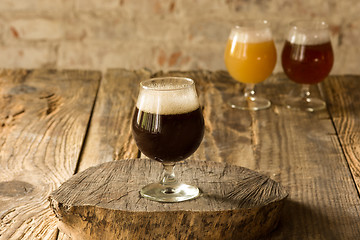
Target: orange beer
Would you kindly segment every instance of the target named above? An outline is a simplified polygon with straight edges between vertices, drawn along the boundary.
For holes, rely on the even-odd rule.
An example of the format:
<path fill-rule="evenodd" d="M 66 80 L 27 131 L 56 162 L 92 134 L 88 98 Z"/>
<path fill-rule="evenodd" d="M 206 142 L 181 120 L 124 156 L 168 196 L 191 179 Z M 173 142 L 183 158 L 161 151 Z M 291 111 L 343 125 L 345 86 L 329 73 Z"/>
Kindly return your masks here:
<path fill-rule="evenodd" d="M 263 81 L 270 76 L 275 66 L 277 57 L 276 54 L 276 50 L 270 29 L 254 30 L 245 31 L 239 27 L 234 27 L 231 32 L 226 47 L 224 57 L 226 66 L 229 73 L 234 79 L 240 82 L 251 84 L 255 84 Z"/>

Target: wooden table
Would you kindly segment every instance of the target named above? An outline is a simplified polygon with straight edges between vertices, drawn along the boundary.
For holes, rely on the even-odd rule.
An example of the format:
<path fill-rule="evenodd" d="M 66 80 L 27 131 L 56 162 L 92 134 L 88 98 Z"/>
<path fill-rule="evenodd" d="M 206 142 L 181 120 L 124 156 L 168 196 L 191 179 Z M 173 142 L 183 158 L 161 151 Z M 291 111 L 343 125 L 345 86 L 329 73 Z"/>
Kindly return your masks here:
<path fill-rule="evenodd" d="M 314 113 L 308 113 L 288 110 L 282 106 L 282 100 L 294 85 L 280 73 L 257 86 L 258 92 L 267 96 L 273 103 L 271 109 L 254 112 L 235 110 L 227 106 L 227 99 L 234 94 L 239 94 L 243 86 L 232 81 L 226 72 L 193 71 L 189 72 L 174 72 L 170 74 L 190 77 L 195 80 L 204 112 L 206 127 L 205 137 L 200 147 L 192 158 L 201 160 L 231 163 L 258 171 L 281 183 L 289 192 L 278 228 L 267 239 L 360 239 L 360 163 L 360 76 L 332 76 L 318 86 L 314 86 L 315 95 L 322 95 L 327 102 L 328 109 Z M 147 70 L 130 71 L 115 68 L 104 75 L 97 71 L 17 70 L 0 70 L 0 239 L 69 239 L 66 235 L 56 229 L 57 220 L 49 207 L 48 196 L 63 182 L 76 173 L 96 164 L 114 160 L 139 157 L 139 153 L 131 136 L 130 121 L 138 89 L 138 82 L 153 75 Z"/>

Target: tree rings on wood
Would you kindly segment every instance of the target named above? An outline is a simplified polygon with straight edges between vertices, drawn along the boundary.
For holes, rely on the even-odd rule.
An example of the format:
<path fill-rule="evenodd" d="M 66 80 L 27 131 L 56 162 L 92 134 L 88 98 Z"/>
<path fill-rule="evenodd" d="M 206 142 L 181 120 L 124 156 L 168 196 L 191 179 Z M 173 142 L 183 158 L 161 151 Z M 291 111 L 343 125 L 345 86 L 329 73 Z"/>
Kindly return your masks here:
<path fill-rule="evenodd" d="M 53 192 L 49 198 L 51 206 L 59 220 L 59 228 L 75 239 L 254 239 L 265 236 L 277 226 L 284 201 L 288 194 L 282 186 L 268 177 L 251 170 L 241 167 L 223 163 L 202 161 L 187 161 L 176 164 L 175 173 L 180 181 L 198 186 L 203 194 L 196 199 L 178 203 L 159 203 L 142 198 L 139 193 L 142 186 L 159 180 L 162 170 L 162 165 L 158 162 L 146 159 L 128 159 L 104 163 L 88 169 L 75 175 L 67 181 L 57 190 Z"/>

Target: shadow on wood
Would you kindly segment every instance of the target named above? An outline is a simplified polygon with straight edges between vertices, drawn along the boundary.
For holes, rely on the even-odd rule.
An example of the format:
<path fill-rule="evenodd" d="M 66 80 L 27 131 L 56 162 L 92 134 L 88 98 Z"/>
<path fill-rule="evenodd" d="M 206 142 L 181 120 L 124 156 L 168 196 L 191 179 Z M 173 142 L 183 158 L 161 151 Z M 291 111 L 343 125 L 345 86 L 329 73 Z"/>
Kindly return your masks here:
<path fill-rule="evenodd" d="M 150 182 L 158 181 L 162 170 L 162 165 L 158 162 L 145 159 L 130 159 L 109 162 L 92 167 L 74 176 L 67 181 L 49 197 L 52 209 L 60 221 L 59 228 L 76 239 L 222 239 L 255 239 L 267 234 L 277 226 L 284 200 L 288 194 L 280 184 L 254 171 L 241 167 L 223 163 L 200 161 L 187 161 L 177 164 L 175 172 L 180 181 L 195 184 L 201 189 L 202 195 L 194 200 L 177 203 L 161 203 L 150 201 L 140 197 L 139 192 L 140 188 Z"/>

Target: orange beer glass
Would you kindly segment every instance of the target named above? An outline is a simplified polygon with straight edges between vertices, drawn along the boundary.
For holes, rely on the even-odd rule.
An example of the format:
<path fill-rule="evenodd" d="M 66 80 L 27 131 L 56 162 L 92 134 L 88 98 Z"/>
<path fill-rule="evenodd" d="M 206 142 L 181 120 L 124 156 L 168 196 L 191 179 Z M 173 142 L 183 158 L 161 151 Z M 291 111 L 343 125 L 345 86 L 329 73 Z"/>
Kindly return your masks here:
<path fill-rule="evenodd" d="M 230 100 L 231 107 L 246 110 L 257 110 L 269 108 L 271 104 L 270 100 L 256 96 L 254 88 L 255 84 L 262 82 L 270 76 L 275 66 L 277 57 L 276 54 L 276 50 L 272 36 L 271 30 L 268 22 L 261 20 L 245 20 L 240 24 L 232 28 L 228 40 L 225 51 L 224 58 L 226 67 L 230 75 L 236 80 L 246 84 L 244 95 L 235 97 Z"/>

